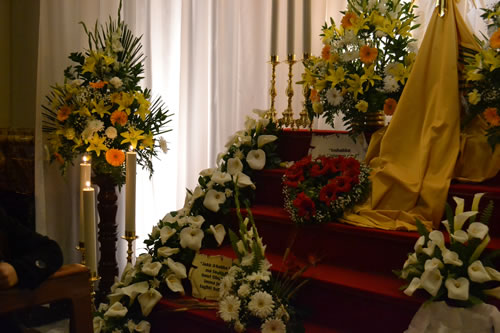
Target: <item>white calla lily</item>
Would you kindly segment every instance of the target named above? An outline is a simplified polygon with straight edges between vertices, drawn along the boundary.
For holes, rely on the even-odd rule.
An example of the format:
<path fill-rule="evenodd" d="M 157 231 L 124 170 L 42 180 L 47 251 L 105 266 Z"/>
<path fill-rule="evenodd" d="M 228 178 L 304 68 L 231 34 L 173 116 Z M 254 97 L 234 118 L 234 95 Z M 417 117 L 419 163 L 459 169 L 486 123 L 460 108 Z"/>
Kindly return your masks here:
<path fill-rule="evenodd" d="M 456 203 L 456 205 L 455 216 L 460 214 L 464 212 L 464 207 L 465 201 L 463 198 L 457 197 L 454 196 L 453 199 Z"/>
<path fill-rule="evenodd" d="M 204 234 L 202 230 L 198 228 L 186 227 L 180 232 L 180 244 L 182 248 L 189 248 L 195 251 L 198 251 L 201 247 L 202 240 L 204 236 Z"/>
<path fill-rule="evenodd" d="M 425 270 L 421 277 L 421 287 L 427 291 L 427 292 L 433 296 L 437 296 L 436 295 L 442 284 L 442 282 L 443 278 L 439 269 L 435 268 L 436 269 L 429 270 Z"/>
<path fill-rule="evenodd" d="M 236 182 L 238 186 L 238 187 L 243 188 L 249 186 L 253 189 L 255 189 L 256 188 L 250 177 L 242 172 L 240 172 L 235 176 L 236 178 Z"/>
<path fill-rule="evenodd" d="M 120 281 L 125 285 L 131 284 L 130 283 L 135 275 L 136 271 L 134 265 L 133 267 L 131 263 L 127 263 L 122 274 L 121 279 Z M 113 292 L 114 292 L 114 290 L 110 290 Z"/>
<path fill-rule="evenodd" d="M 476 193 L 474 196 L 471 209 L 473 211 L 478 211 L 479 209 L 479 204 L 481 199 L 485 193 Z"/>
<path fill-rule="evenodd" d="M 444 266 L 443 262 L 439 259 L 434 257 L 435 258 L 427 259 L 424 265 L 424 270 L 427 271 L 427 270 L 440 269 L 444 267 Z"/>
<path fill-rule="evenodd" d="M 270 120 L 266 118 L 263 118 L 259 119 L 257 123 L 257 128 L 259 132 L 260 130 L 261 129 L 267 127 L 267 126 L 270 122 Z"/>
<path fill-rule="evenodd" d="M 461 261 L 457 252 L 451 251 L 447 249 L 444 249 L 442 252 L 443 260 L 445 264 L 449 264 L 457 266 L 461 266 L 463 265 L 463 261 L 462 260 Z"/>
<path fill-rule="evenodd" d="M 215 171 L 211 178 L 212 181 L 220 185 L 223 185 L 228 182 L 232 180 L 231 175 L 225 172 L 219 171 Z"/>
<path fill-rule="evenodd" d="M 162 266 L 160 262 L 152 262 L 143 265 L 141 270 L 144 274 L 155 277 L 156 276 L 157 276 Z"/>
<path fill-rule="evenodd" d="M 406 295 L 411 296 L 412 296 L 415 291 L 419 288 L 421 287 L 421 282 L 420 278 L 416 277 L 414 277 L 406 289 L 403 291 Z"/>
<path fill-rule="evenodd" d="M 455 216 L 454 223 L 454 231 L 461 230 L 464 224 L 470 217 L 474 216 L 479 212 L 475 211 L 468 211 L 459 214 Z"/>
<path fill-rule="evenodd" d="M 168 226 L 164 226 L 164 227 L 160 229 L 160 237 L 162 245 L 172 236 L 176 233 L 176 230 Z"/>
<path fill-rule="evenodd" d="M 491 267 L 486 266 L 485 269 L 491 278 L 496 281 L 500 281 L 500 272 L 495 269 Z"/>
<path fill-rule="evenodd" d="M 210 228 L 213 234 L 215 239 L 220 247 L 225 237 L 226 233 L 224 226 L 221 224 L 219 224 L 215 226 L 211 225 Z"/>
<path fill-rule="evenodd" d="M 182 227 L 183 226 L 187 224 L 188 224 L 188 220 L 189 216 L 181 216 L 183 217 L 179 217 L 177 221 L 178 225 Z"/>
<path fill-rule="evenodd" d="M 414 249 L 416 253 L 418 253 L 422 252 L 423 247 L 425 244 L 425 236 L 420 236 L 414 246 Z"/>
<path fill-rule="evenodd" d="M 220 204 L 224 203 L 226 199 L 225 193 L 216 191 L 217 190 L 211 189 L 206 193 L 203 203 L 203 204 L 206 208 L 213 212 L 218 212 L 220 208 Z"/>
<path fill-rule="evenodd" d="M 422 251 L 423 253 L 428 255 L 428 256 L 432 257 L 433 254 L 436 246 L 436 242 L 435 244 L 432 240 L 429 240 L 427 244 L 427 247 L 423 248 Z"/>
<path fill-rule="evenodd" d="M 474 282 L 481 283 L 486 282 L 492 280 L 485 268 L 480 260 L 475 261 L 469 265 L 468 269 L 468 273 L 470 280 Z"/>
<path fill-rule="evenodd" d="M 255 128 L 257 123 L 256 120 L 252 118 L 247 116 L 245 122 L 245 129 L 248 131 L 250 131 Z"/>
<path fill-rule="evenodd" d="M 250 167 L 251 168 L 255 170 L 262 170 L 264 167 L 266 163 L 266 156 L 265 152 L 261 149 L 256 149 L 258 150 L 251 150 L 247 155 L 247 156 L 246 160 Z"/>
<path fill-rule="evenodd" d="M 271 143 L 277 140 L 277 136 L 273 135 L 260 135 L 257 140 L 258 149 L 259 148 L 261 148 L 265 145 L 269 143 Z"/>
<path fill-rule="evenodd" d="M 179 215 L 178 213 L 174 218 L 171 213 L 167 213 L 162 220 L 162 222 L 172 224 L 176 222 L 177 222 Z"/>
<path fill-rule="evenodd" d="M 468 241 L 469 237 L 468 233 L 462 230 L 458 230 L 453 234 L 451 235 L 452 239 L 453 239 L 463 244 L 464 243 Z"/>
<path fill-rule="evenodd" d="M 106 312 L 104 313 L 104 317 L 123 317 L 127 314 L 128 310 L 123 304 L 119 302 L 115 302 L 114 304 L 110 306 Z"/>
<path fill-rule="evenodd" d="M 470 284 L 468 279 L 464 277 L 457 278 L 459 279 L 448 278 L 445 282 L 445 286 L 448 291 L 448 298 L 452 299 L 465 301 L 469 299 L 469 284 Z"/>
<path fill-rule="evenodd" d="M 167 264 L 170 270 L 178 277 L 182 279 L 185 278 L 187 278 L 186 268 L 183 263 L 177 262 L 176 262 L 170 258 L 167 259 Z"/>
<path fill-rule="evenodd" d="M 207 177 L 211 177 L 216 170 L 216 168 L 206 168 L 208 169 L 203 169 L 199 174 L 204 177 L 209 176 Z"/>
<path fill-rule="evenodd" d="M 264 118 L 266 115 L 268 111 L 268 110 L 257 109 L 253 109 L 252 112 L 258 116 L 260 118 Z"/>
<path fill-rule="evenodd" d="M 440 249 L 443 249 L 445 246 L 444 236 L 442 232 L 438 230 L 434 230 L 429 233 L 429 239 L 433 241 Z"/>
<path fill-rule="evenodd" d="M 168 257 L 172 255 L 176 254 L 180 252 L 180 249 L 178 248 L 165 247 L 161 247 L 157 249 L 157 252 L 158 256 L 164 257 Z"/>
<path fill-rule="evenodd" d="M 199 216 L 190 216 L 187 218 L 187 222 L 192 226 L 197 228 L 201 228 L 202 225 L 205 221 L 204 217 L 201 215 L 197 215 Z"/>
<path fill-rule="evenodd" d="M 123 296 L 126 295 L 122 292 L 121 288 L 117 288 L 114 293 L 108 294 L 109 304 L 112 305 L 115 303 L 120 301 Z"/>
<path fill-rule="evenodd" d="M 450 234 L 451 232 L 449 222 L 448 220 L 444 220 L 440 222 L 445 226 L 445 227 L 448 233 Z"/>
<path fill-rule="evenodd" d="M 130 303 L 134 303 L 133 302 L 137 296 L 137 295 L 141 294 L 145 292 L 149 289 L 149 284 L 146 280 L 141 282 L 135 283 L 126 287 L 121 288 L 121 292 L 125 295 L 127 295 L 130 299 Z"/>
<path fill-rule="evenodd" d="M 104 327 L 105 325 L 105 321 L 102 317 L 98 316 L 95 316 L 93 319 L 93 333 L 100 333 Z"/>
<path fill-rule="evenodd" d="M 500 286 L 495 288 L 489 289 L 482 290 L 484 291 L 482 292 L 486 295 L 494 297 L 498 299 L 500 299 Z"/>
<path fill-rule="evenodd" d="M 246 136 L 242 136 L 239 138 L 241 145 L 246 145 L 250 146 L 252 143 L 252 137 L 248 135 L 244 135 Z"/>
<path fill-rule="evenodd" d="M 135 327 L 135 331 L 139 333 L 150 333 L 151 328 L 151 324 L 148 322 L 143 320 Z"/>
<path fill-rule="evenodd" d="M 160 230 L 158 226 L 153 226 L 151 233 L 151 237 L 154 239 L 158 239 L 160 235 Z"/>
<path fill-rule="evenodd" d="M 404 269 L 407 267 L 412 264 L 416 264 L 418 261 L 416 254 L 417 253 L 413 253 L 409 255 L 408 254 L 408 258 L 405 262 L 403 266 L 403 270 Z"/>
<path fill-rule="evenodd" d="M 233 176 L 243 171 L 243 164 L 239 158 L 235 157 L 233 158 L 229 158 L 227 162 L 227 172 L 231 175 Z"/>
<path fill-rule="evenodd" d="M 472 238 L 475 238 L 482 239 L 487 235 L 489 230 L 488 226 L 480 222 L 474 222 L 469 225 L 469 226 L 467 230 L 468 235 Z"/>
<path fill-rule="evenodd" d="M 161 293 L 159 292 L 155 289 L 151 288 L 146 292 L 137 297 L 139 303 L 141 307 L 142 314 L 146 317 L 149 315 L 154 307 L 159 301 L 162 297 Z"/>
<path fill-rule="evenodd" d="M 202 188 L 198 185 L 193 192 L 192 197 L 193 201 L 203 196 L 204 196 L 204 192 Z"/>
<path fill-rule="evenodd" d="M 179 292 L 182 294 L 184 294 L 184 289 L 182 285 L 181 280 L 175 275 L 177 274 L 172 273 L 167 276 L 165 280 L 169 289 L 174 292 Z"/>
<path fill-rule="evenodd" d="M 148 263 L 152 261 L 152 256 L 146 253 L 144 253 L 140 255 L 136 258 L 136 266 L 142 264 Z"/>

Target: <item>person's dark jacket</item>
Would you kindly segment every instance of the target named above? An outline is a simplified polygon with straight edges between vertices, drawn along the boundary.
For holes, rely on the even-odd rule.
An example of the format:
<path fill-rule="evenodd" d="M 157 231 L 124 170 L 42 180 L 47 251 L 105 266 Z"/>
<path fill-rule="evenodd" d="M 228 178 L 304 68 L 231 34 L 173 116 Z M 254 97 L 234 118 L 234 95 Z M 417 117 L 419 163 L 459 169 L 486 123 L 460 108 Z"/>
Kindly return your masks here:
<path fill-rule="evenodd" d="M 19 281 L 16 287 L 23 288 L 35 288 L 61 267 L 63 260 L 62 252 L 58 244 L 54 241 L 48 238 L 26 228 L 14 219 L 6 215 L 4 211 L 0 209 L 0 261 L 4 261 L 10 264 L 15 268 Z"/>

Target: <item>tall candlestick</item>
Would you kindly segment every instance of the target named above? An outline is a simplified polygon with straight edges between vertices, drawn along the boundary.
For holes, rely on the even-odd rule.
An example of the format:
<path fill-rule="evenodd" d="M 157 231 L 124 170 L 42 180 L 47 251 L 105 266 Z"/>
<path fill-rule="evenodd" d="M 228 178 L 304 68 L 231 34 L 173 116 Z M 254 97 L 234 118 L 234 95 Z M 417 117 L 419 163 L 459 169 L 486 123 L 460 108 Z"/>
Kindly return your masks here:
<path fill-rule="evenodd" d="M 272 5 L 271 26 L 271 56 L 275 56 L 278 55 L 278 44 L 279 12 L 279 0 L 272 0 Z"/>
<path fill-rule="evenodd" d="M 306 54 L 310 54 L 311 52 L 311 0 L 303 0 L 303 53 Z"/>
<path fill-rule="evenodd" d="M 287 55 L 291 55 L 295 54 L 294 51 L 294 39 L 295 17 L 295 0 L 288 0 L 287 7 Z"/>
<path fill-rule="evenodd" d="M 83 213 L 84 208 L 83 205 L 83 190 L 87 185 L 87 183 L 90 183 L 91 173 L 91 165 L 88 161 L 88 158 L 85 154 L 80 165 L 80 207 L 79 230 L 79 242 L 84 244 L 85 240 L 85 229 Z"/>
<path fill-rule="evenodd" d="M 136 154 L 133 150 L 126 153 L 126 196 L 125 227 L 125 231 L 135 234 L 135 204 L 136 196 L 135 198 L 136 190 Z"/>
<path fill-rule="evenodd" d="M 82 190 L 83 196 L 83 214 L 85 225 L 85 238 L 86 264 L 89 268 L 92 274 L 97 272 L 96 242 L 96 237 L 95 214 L 95 196 L 94 189 L 90 186 L 90 182 L 88 182 L 86 187 Z"/>

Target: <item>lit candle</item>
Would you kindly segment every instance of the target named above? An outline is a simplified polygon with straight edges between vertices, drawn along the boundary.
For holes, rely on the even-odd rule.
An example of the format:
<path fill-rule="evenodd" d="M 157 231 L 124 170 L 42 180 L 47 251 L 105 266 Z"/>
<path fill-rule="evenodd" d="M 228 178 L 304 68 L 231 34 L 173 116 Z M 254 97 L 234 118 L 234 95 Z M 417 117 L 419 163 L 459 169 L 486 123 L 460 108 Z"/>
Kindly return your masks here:
<path fill-rule="evenodd" d="M 83 196 L 83 214 L 85 226 L 85 248 L 86 264 L 91 272 L 97 273 L 96 244 L 96 237 L 95 214 L 95 196 L 94 189 L 90 186 L 90 182 L 87 182 L 86 187 L 82 190 Z"/>
<path fill-rule="evenodd" d="M 79 239 L 80 243 L 85 243 L 85 229 L 83 213 L 84 208 L 83 205 L 83 190 L 86 186 L 87 183 L 90 183 L 91 173 L 91 165 L 88 161 L 87 155 L 84 155 L 82 161 L 80 164 L 80 208 L 79 231 Z"/>
<path fill-rule="evenodd" d="M 294 53 L 294 38 L 295 16 L 295 0 L 288 0 L 287 7 L 287 55 L 293 55 Z"/>
<path fill-rule="evenodd" d="M 136 190 L 136 154 L 133 150 L 126 153 L 126 196 L 125 227 L 125 231 L 135 234 L 135 204 L 136 196 L 135 198 Z"/>
<path fill-rule="evenodd" d="M 303 0 L 303 53 L 306 54 L 310 54 L 311 52 L 311 0 Z"/>
<path fill-rule="evenodd" d="M 279 12 L 279 0 L 272 0 L 272 6 L 271 27 L 271 56 L 275 56 L 278 55 L 278 34 Z"/>

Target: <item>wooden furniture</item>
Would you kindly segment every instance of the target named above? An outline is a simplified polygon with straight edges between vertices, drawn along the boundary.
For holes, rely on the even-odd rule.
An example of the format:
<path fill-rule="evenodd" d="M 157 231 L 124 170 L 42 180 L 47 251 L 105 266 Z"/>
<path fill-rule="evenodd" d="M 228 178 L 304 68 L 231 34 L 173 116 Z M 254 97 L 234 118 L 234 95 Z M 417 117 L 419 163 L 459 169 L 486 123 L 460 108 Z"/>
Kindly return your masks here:
<path fill-rule="evenodd" d="M 85 266 L 78 264 L 72 264 L 70 265 L 65 265 L 37 288 L 33 290 L 14 288 L 0 291 L 0 314 L 3 314 L 24 309 L 28 309 L 34 306 L 45 304 L 62 300 L 70 300 L 72 308 L 70 319 L 70 331 L 73 333 L 89 333 L 93 332 L 89 276 L 89 271 Z"/>

